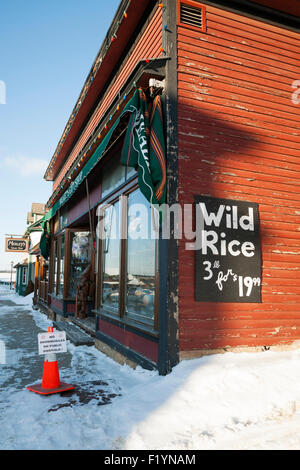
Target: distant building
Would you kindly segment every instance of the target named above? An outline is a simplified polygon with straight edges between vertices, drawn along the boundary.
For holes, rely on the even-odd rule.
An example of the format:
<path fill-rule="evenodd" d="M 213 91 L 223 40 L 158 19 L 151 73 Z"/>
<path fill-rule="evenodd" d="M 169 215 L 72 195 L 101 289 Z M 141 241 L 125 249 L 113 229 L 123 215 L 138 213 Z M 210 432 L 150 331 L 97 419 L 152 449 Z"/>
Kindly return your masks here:
<path fill-rule="evenodd" d="M 31 225 L 37 222 L 42 219 L 45 213 L 45 204 L 37 203 L 33 203 L 32 206 L 31 212 L 28 212 L 27 215 L 27 224 Z"/>
<path fill-rule="evenodd" d="M 24 256 L 23 260 L 15 265 L 16 273 L 16 293 L 23 296 L 33 291 L 35 282 L 36 253 L 32 248 L 38 247 L 42 232 L 42 228 L 41 221 L 45 213 L 45 205 L 40 203 L 33 203 L 31 211 L 27 215 L 27 227 L 24 234 L 24 238 L 29 238 L 29 252 Z"/>
<path fill-rule="evenodd" d="M 13 266 L 16 270 L 15 290 L 17 294 L 21 296 L 25 296 L 28 284 L 29 277 L 28 274 L 28 266 L 29 268 L 28 258 L 25 258 L 24 260 Z"/>

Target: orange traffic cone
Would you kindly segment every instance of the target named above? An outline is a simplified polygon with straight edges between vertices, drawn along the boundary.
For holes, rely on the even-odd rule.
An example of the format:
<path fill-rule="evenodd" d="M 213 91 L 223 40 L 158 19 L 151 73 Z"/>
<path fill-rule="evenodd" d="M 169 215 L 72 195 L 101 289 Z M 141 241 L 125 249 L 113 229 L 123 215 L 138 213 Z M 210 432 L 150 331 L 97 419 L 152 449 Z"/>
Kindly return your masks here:
<path fill-rule="evenodd" d="M 60 382 L 58 364 L 56 360 L 51 361 L 49 356 L 46 356 L 44 364 L 42 383 L 42 387 L 48 389 L 56 388 L 60 386 Z M 55 359 L 57 358 L 53 358 L 51 359 Z"/>
<path fill-rule="evenodd" d="M 59 393 L 64 391 L 73 390 L 75 386 L 62 382 L 60 382 L 58 365 L 55 354 L 47 354 L 45 357 L 43 373 L 42 384 L 30 385 L 26 387 L 29 390 L 39 394 L 46 395 L 55 393 Z M 47 332 L 53 332 L 53 327 L 49 327 Z"/>

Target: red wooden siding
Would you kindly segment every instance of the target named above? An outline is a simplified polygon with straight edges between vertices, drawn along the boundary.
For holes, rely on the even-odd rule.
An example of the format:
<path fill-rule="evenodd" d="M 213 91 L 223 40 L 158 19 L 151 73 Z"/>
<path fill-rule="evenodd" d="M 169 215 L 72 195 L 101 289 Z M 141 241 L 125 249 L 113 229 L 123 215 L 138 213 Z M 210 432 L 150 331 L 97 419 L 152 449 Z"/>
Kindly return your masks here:
<path fill-rule="evenodd" d="M 76 303 L 67 303 L 66 312 L 69 314 L 74 314 L 75 316 L 76 312 Z M 85 308 L 85 313 L 88 315 L 89 306 L 87 304 Z"/>
<path fill-rule="evenodd" d="M 76 312 L 76 304 L 74 303 L 68 303 L 67 306 L 67 313 L 70 313 L 75 314 Z"/>
<path fill-rule="evenodd" d="M 53 191 L 57 188 L 64 175 L 70 167 L 74 160 L 86 143 L 96 127 L 123 85 L 138 62 L 143 59 L 157 57 L 161 56 L 162 38 L 162 16 L 161 9 L 158 8 L 141 37 L 131 51 L 127 60 L 123 65 L 122 69 L 115 79 L 102 100 L 97 107 L 73 149 L 62 169 L 53 184 Z"/>
<path fill-rule="evenodd" d="M 181 204 L 192 204 L 194 193 L 223 198 L 259 202 L 263 267 L 262 304 L 222 303 L 202 303 L 194 301 L 194 251 L 185 251 L 185 240 L 179 242 L 179 351 L 233 347 L 284 344 L 300 338 L 300 314 L 299 310 L 300 292 L 300 203 L 299 138 L 300 104 L 292 104 L 292 82 L 300 78 L 300 35 L 294 32 L 206 5 L 207 30 L 204 34 L 178 25 L 178 130 L 179 200 Z"/>

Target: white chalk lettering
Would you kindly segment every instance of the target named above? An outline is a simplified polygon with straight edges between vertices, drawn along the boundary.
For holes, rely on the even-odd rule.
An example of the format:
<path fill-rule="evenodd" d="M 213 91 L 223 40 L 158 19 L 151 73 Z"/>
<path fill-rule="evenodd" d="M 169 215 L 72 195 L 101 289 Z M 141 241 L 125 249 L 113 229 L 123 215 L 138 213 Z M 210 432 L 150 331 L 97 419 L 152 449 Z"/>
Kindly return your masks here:
<path fill-rule="evenodd" d="M 219 237 L 218 233 L 212 230 L 208 231 L 204 230 L 202 232 L 202 254 L 206 255 L 209 253 L 216 255 L 226 256 L 227 252 L 232 256 L 238 256 L 241 254 L 246 257 L 250 257 L 254 256 L 255 247 L 253 243 L 249 241 L 241 242 L 235 239 L 228 242 L 226 239 L 226 233 L 222 232 Z"/>
<path fill-rule="evenodd" d="M 225 207 L 224 205 L 220 205 L 219 210 L 218 208 L 218 213 L 216 214 L 213 212 L 208 215 L 205 203 L 199 203 L 203 216 L 206 225 L 210 226 L 213 224 L 217 227 L 219 227 L 224 211 Z"/>
<path fill-rule="evenodd" d="M 253 208 L 248 207 L 248 215 L 243 215 L 238 220 L 238 206 L 226 206 L 226 212 L 225 216 L 226 228 L 232 228 L 236 230 L 240 227 L 244 230 L 254 231 L 254 213 Z M 207 226 L 212 226 L 219 227 L 223 217 L 225 209 L 225 205 L 220 205 L 217 212 L 212 212 L 208 213 L 205 203 L 199 203 L 203 218 L 204 222 Z"/>

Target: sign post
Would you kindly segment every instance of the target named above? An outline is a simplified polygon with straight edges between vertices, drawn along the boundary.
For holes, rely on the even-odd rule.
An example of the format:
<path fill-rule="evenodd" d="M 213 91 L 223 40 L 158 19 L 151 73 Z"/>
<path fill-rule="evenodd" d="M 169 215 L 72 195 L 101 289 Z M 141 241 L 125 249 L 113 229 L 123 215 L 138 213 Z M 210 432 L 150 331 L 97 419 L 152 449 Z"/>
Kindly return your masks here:
<path fill-rule="evenodd" d="M 261 274 L 262 270 L 260 238 L 258 204 L 250 202 L 222 199 L 204 196 L 195 196 L 196 210 L 199 211 L 201 222 L 200 246 L 195 253 L 196 273 L 195 300 L 203 302 L 218 302 L 261 303 Z"/>
<path fill-rule="evenodd" d="M 39 355 L 62 353 L 67 352 L 66 335 L 64 331 L 55 332 L 41 333 L 38 334 L 38 343 Z"/>

